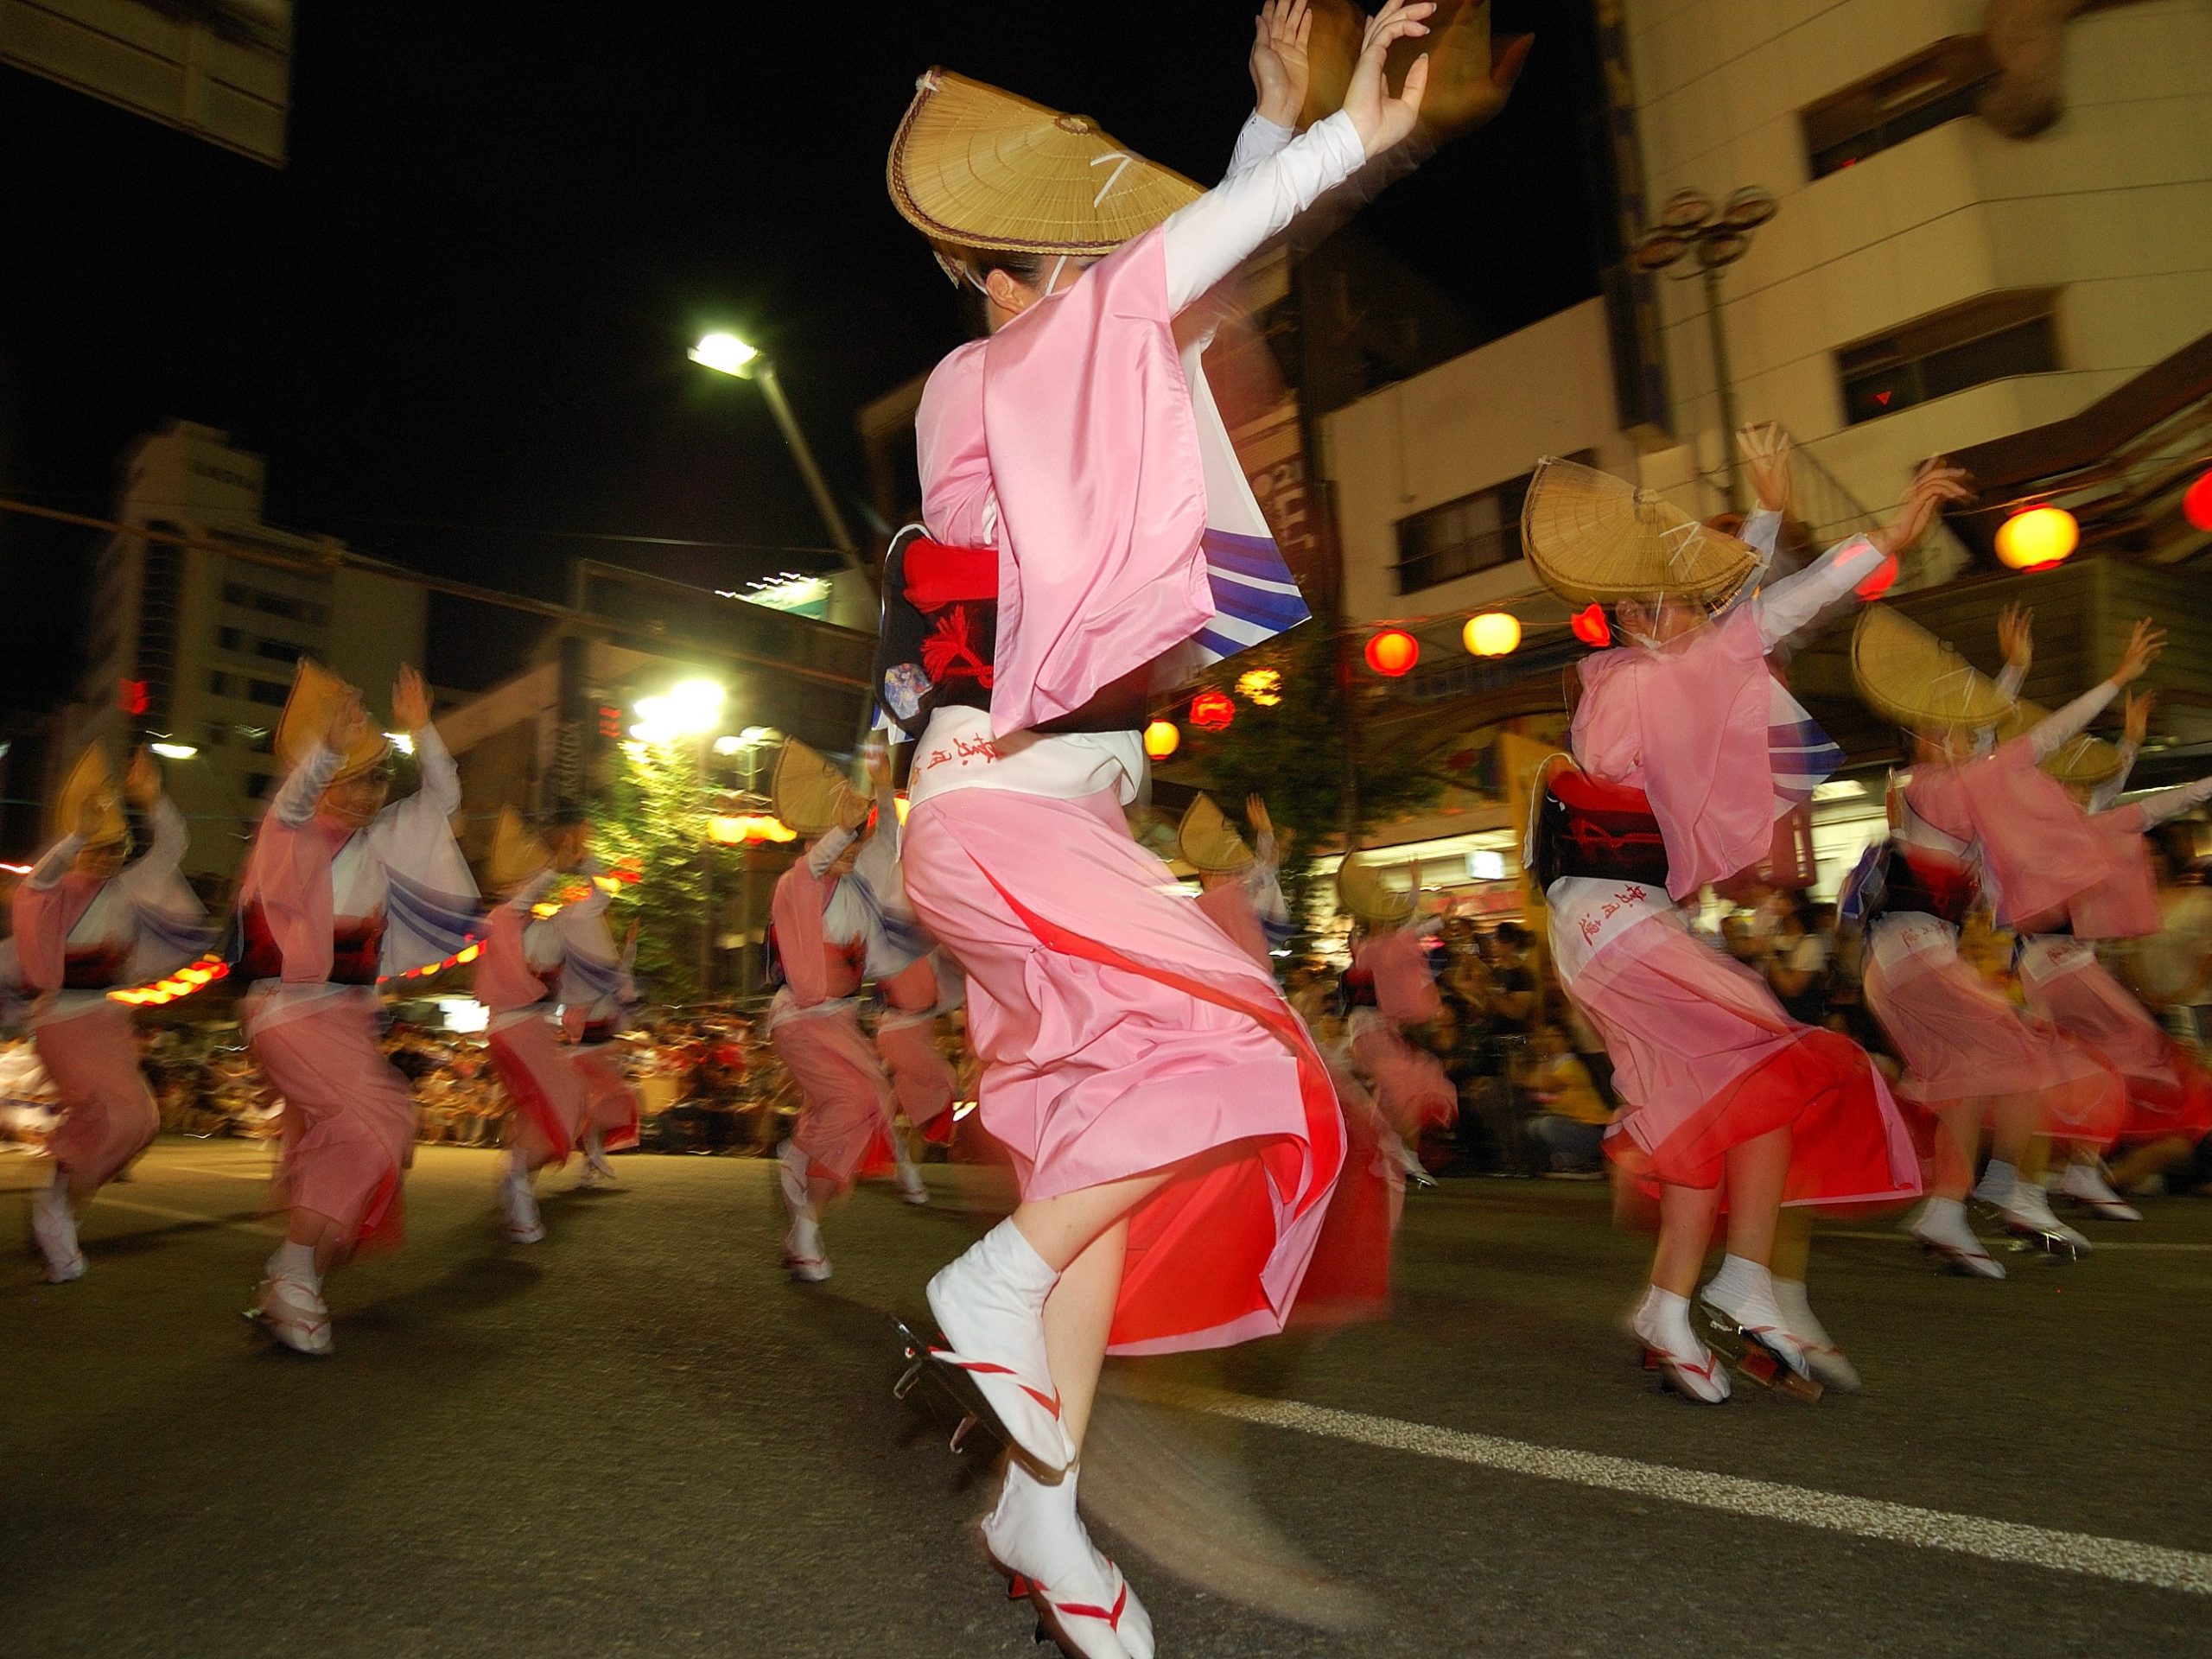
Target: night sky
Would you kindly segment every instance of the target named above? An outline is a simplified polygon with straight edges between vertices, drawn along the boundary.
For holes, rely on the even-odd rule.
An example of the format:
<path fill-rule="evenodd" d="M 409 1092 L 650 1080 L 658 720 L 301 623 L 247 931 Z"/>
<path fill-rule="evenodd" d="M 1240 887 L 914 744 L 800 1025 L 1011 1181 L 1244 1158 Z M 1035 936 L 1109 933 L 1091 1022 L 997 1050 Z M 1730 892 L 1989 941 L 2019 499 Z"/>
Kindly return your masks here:
<path fill-rule="evenodd" d="M 270 461 L 269 519 L 411 565 L 520 592 L 559 595 L 565 558 L 581 553 L 724 586 L 798 563 L 826 538 L 754 388 L 697 370 L 682 353 L 704 327 L 731 325 L 771 353 L 836 488 L 857 503 L 864 486 L 853 413 L 958 343 L 954 295 L 885 194 L 884 152 L 918 72 L 935 62 L 1098 118 L 1122 141 L 1202 181 L 1217 177 L 1249 102 L 1248 0 L 1135 0 L 1085 7 L 458 6 L 303 4 L 296 42 L 289 166 L 275 170 L 11 69 L 0 69 L 0 476 L 10 496 L 105 515 L 123 446 L 172 415 L 224 429 Z M 1544 25 L 1528 72 L 1506 116 L 1382 198 L 1362 225 L 1449 293 L 1486 335 L 1518 327 L 1594 292 L 1601 192 L 1590 180 L 1585 134 L 1599 99 L 1586 5 L 1499 0 L 1500 32 Z M 0 709 L 47 707 L 74 676 L 91 535 L 0 519 L 11 602 L 0 607 Z M 448 631 L 434 644 L 433 675 L 451 684 L 477 680 Z M 653 547 L 597 537 L 668 537 L 766 549 Z"/>

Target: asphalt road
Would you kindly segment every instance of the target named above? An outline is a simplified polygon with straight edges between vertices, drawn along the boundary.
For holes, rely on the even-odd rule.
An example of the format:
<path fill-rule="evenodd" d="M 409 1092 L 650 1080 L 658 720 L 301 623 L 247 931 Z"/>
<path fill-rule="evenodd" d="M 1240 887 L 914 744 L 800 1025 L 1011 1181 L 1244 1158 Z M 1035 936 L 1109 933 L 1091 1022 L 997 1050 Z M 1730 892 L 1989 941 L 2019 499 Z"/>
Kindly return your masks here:
<path fill-rule="evenodd" d="M 894 1401 L 893 1313 L 918 1313 L 926 1275 L 1003 1208 L 988 1172 L 932 1166 L 927 1211 L 865 1191 L 829 1224 L 834 1281 L 802 1288 L 779 1270 L 772 1170 L 759 1161 L 627 1158 L 618 1192 L 550 1195 L 544 1244 L 509 1247 L 493 1225 L 492 1154 L 426 1148 L 410 1183 L 410 1245 L 334 1281 L 338 1355 L 321 1363 L 264 1350 L 238 1315 L 270 1236 L 256 1217 L 264 1154 L 237 1143 L 162 1142 L 87 1220 L 92 1275 L 66 1288 L 37 1285 L 28 1260 L 0 1271 L 0 1653 L 26 1656 L 1020 1656 L 1037 1651 L 972 1539 L 989 1487 L 988 1448 L 954 1456 L 925 1402 Z M 1871 1221 L 1823 1236 L 1815 1299 L 1867 1376 L 1866 1393 L 1809 1406 L 1758 1393 L 1704 1409 L 1655 1393 L 1619 1331 L 1644 1243 L 1612 1232 L 1600 1187 L 1474 1180 L 1411 1201 L 1396 1307 L 1388 1325 L 1115 1368 L 1084 1476 L 1098 1530 L 1152 1607 L 1163 1656 L 2000 1656 L 2212 1653 L 2211 1203 L 2168 1200 L 2139 1229 L 2092 1228 L 2112 1249 L 2063 1268 L 2028 1262 L 1996 1287 L 1942 1276 Z M 0 1230 L 20 1237 L 30 1160 L 0 1160 Z"/>

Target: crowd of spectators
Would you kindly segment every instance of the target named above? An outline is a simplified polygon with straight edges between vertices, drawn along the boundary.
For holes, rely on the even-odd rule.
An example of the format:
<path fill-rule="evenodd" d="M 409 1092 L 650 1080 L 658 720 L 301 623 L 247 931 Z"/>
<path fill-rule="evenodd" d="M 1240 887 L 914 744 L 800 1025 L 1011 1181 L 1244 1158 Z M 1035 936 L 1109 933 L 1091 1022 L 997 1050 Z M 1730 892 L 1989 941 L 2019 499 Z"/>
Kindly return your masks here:
<path fill-rule="evenodd" d="M 1603 1168 L 1602 1137 L 1620 1107 L 1602 1043 L 1561 991 L 1529 930 L 1513 920 L 1488 925 L 1456 912 L 1444 918 L 1431 944 L 1441 1007 L 1435 1020 L 1407 1033 L 1436 1055 L 1460 1097 L 1457 1122 L 1427 1132 L 1416 1151 L 1432 1173 L 1596 1179 Z M 715 1007 L 652 1012 L 620 1044 L 626 1066 L 641 1095 L 646 1150 L 767 1156 L 787 1133 L 798 1096 L 755 1013 Z M 1865 1046 L 1895 1079 L 1899 1071 L 1859 992 L 1863 936 L 1840 923 L 1835 906 L 1784 893 L 1764 893 L 1708 918 L 1713 943 L 1760 977 L 1796 1019 L 1840 1031 Z M 143 1034 L 143 1063 L 169 1133 L 264 1139 L 276 1134 L 282 1106 L 245 1052 L 234 1022 L 160 1025 Z M 2166 931 L 2114 954 L 2115 967 L 2182 1042 L 2202 1049 L 2212 1030 L 2212 893 L 2199 869 L 2177 878 L 2160 858 Z M 469 1146 L 499 1144 L 510 1111 L 480 1037 L 400 1021 L 392 1024 L 385 1046 L 416 1093 L 423 1141 Z M 28 1040 L 0 1046 L 0 1146 L 36 1147 L 54 1123 L 51 1093 Z M 1339 969 L 1317 956 L 1290 964 L 1284 977 L 1290 1001 L 1325 1044 L 1342 1037 L 1347 1011 Z M 2016 1001 L 2010 938 L 1977 915 L 1964 931 L 1962 953 Z M 957 1012 L 941 1022 L 940 1039 L 971 1099 L 973 1070 Z M 2193 1188 L 2212 1179 L 2203 1160 L 2182 1179 Z"/>

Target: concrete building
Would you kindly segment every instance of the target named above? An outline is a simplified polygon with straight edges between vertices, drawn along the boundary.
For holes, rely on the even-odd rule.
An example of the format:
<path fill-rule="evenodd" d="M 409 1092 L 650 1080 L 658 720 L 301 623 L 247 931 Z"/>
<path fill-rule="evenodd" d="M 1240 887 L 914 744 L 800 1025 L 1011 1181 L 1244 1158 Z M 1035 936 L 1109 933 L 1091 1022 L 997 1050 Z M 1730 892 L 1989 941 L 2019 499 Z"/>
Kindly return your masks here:
<path fill-rule="evenodd" d="M 271 738 L 299 657 L 312 656 L 360 687 L 379 709 L 400 664 L 423 661 L 426 597 L 420 586 L 369 569 L 334 541 L 299 537 L 262 524 L 264 462 L 213 429 L 177 422 L 130 451 L 114 518 L 121 524 L 184 541 L 118 534 L 100 550 L 89 605 L 86 677 L 71 726 L 78 744 L 101 732 L 119 747 L 131 735 L 195 751 L 167 766 L 170 791 L 194 824 L 187 873 L 217 877 L 232 871 L 272 778 Z"/>
<path fill-rule="evenodd" d="M 1627 241 L 1684 189 L 1720 202 L 1747 184 L 1771 191 L 1780 209 L 1721 278 L 1721 316 L 1741 420 L 1780 420 L 1799 440 L 1799 507 L 1810 538 L 1841 535 L 1885 512 L 1929 454 L 1967 455 L 1985 493 L 1926 541 L 1899 588 L 1905 608 L 1987 660 L 1994 612 L 2008 598 L 2044 601 L 2033 695 L 2057 702 L 2109 666 L 2129 618 L 2153 608 L 2176 630 L 2161 672 L 2166 765 L 2212 744 L 2212 624 L 2200 625 L 2188 571 L 2208 542 L 2181 518 L 2178 492 L 2199 471 L 2212 387 L 2212 0 L 2143 0 L 2095 9 L 2064 27 L 2063 113 L 2033 137 L 2009 137 L 1978 111 L 2003 105 L 2009 79 L 1982 33 L 1986 0 L 1628 0 L 1612 14 L 1614 121 Z M 1338 505 L 1347 621 L 1407 626 L 1423 641 L 1421 665 L 1380 691 L 1371 734 L 1446 753 L 1508 728 L 1552 744 L 1566 724 L 1561 674 L 1580 652 L 1520 556 L 1517 512 L 1530 467 L 1541 454 L 1572 455 L 1665 492 L 1700 517 L 1729 506 L 1727 460 L 1702 283 L 1660 278 L 1609 283 L 1610 298 L 1574 308 L 1344 407 L 1320 421 L 1319 466 Z M 2083 525 L 2083 555 L 2058 575 L 2007 575 L 1990 557 L 1991 536 L 2014 502 L 2048 497 L 2075 507 Z M 1837 632 L 1792 663 L 1792 684 L 1863 768 L 1886 762 L 1896 742 L 1858 707 Z M 1481 788 L 1449 791 L 1435 814 L 1384 834 L 1407 860 L 1487 851 L 1502 832 L 1502 803 Z M 1815 803 L 1815 841 L 1827 887 L 1880 823 L 1878 792 L 1846 777 Z M 1458 637 L 1470 614 L 1495 607 L 1523 622 L 1522 651 L 1496 664 L 1467 657 Z"/>

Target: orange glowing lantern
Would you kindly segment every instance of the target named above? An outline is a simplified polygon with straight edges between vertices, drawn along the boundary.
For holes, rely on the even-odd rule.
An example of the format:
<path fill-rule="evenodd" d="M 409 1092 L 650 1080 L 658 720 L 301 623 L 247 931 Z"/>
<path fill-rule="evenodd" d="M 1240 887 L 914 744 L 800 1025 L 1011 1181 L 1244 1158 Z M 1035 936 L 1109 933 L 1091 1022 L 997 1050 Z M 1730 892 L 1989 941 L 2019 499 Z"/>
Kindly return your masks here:
<path fill-rule="evenodd" d="M 1192 724 L 1198 729 L 1211 733 L 1218 733 L 1228 728 L 1235 716 L 1235 706 L 1231 697 L 1218 690 L 1210 688 L 1196 694 L 1190 706 L 1189 717 Z"/>
<path fill-rule="evenodd" d="M 1995 549 L 1999 560 L 2012 569 L 2025 571 L 2056 566 L 2074 552 L 2079 539 L 2078 524 L 2072 514 L 2061 507 L 2038 506 L 2013 514 L 1999 527 L 1995 536 Z"/>
<path fill-rule="evenodd" d="M 1381 631 L 1371 637 L 1365 647 L 1364 657 L 1369 667 L 1376 673 L 1388 677 L 1400 677 L 1408 672 L 1419 660 L 1420 645 L 1414 636 L 1402 629 L 1391 628 Z"/>
<path fill-rule="evenodd" d="M 1488 612 L 1472 617 L 1463 630 L 1463 642 L 1471 654 L 1484 657 L 1500 657 L 1512 653 L 1522 641 L 1522 627 L 1516 618 L 1504 612 Z"/>
<path fill-rule="evenodd" d="M 1147 726 L 1143 734 L 1143 745 L 1147 756 L 1154 760 L 1163 760 L 1173 755 L 1180 746 L 1181 737 L 1179 728 L 1170 720 L 1155 720 Z"/>
<path fill-rule="evenodd" d="M 1601 603 L 1593 602 L 1571 618 L 1570 629 L 1575 639 L 1595 648 L 1608 646 L 1611 643 L 1609 622 Z"/>

